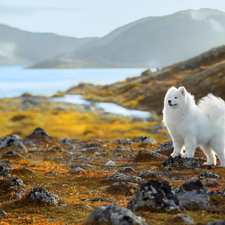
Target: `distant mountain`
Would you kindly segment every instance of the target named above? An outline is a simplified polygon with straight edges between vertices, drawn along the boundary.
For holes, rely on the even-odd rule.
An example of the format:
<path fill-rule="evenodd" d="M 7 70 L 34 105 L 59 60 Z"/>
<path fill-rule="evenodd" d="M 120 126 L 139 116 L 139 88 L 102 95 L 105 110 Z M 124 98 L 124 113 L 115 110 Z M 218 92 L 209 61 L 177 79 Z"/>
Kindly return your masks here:
<path fill-rule="evenodd" d="M 80 39 L 62 36 L 50 33 L 35 33 L 24 31 L 1 24 L 0 25 L 0 65 L 31 65 L 37 63 L 41 61 L 50 59 L 57 55 L 65 52 L 74 51 L 81 46 L 97 38 L 82 38 Z"/>
<path fill-rule="evenodd" d="M 80 47 L 76 50 L 61 54 L 48 61 L 44 61 L 34 66 L 37 67 L 122 67 L 164 67 L 188 59 L 204 52 L 214 47 L 225 44 L 225 13 L 214 9 L 201 9 L 199 10 L 188 10 L 175 13 L 171 15 L 160 17 L 148 17 L 119 28 L 102 38 L 97 39 L 87 44 Z"/>

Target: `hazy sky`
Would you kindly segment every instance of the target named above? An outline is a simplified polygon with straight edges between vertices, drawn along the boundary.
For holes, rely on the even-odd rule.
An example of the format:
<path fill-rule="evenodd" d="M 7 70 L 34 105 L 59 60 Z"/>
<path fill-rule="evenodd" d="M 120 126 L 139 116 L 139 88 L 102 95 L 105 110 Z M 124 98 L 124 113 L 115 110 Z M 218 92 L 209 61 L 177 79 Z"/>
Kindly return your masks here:
<path fill-rule="evenodd" d="M 211 8 L 220 10 L 225 12 L 225 0 L 0 0 L 0 23 L 19 28 L 25 30 L 35 32 L 49 32 L 67 36 L 80 37 L 103 36 L 107 34 L 118 27 L 122 26 L 136 20 L 150 16 L 161 16 L 171 14 L 178 11 L 189 9 Z"/>

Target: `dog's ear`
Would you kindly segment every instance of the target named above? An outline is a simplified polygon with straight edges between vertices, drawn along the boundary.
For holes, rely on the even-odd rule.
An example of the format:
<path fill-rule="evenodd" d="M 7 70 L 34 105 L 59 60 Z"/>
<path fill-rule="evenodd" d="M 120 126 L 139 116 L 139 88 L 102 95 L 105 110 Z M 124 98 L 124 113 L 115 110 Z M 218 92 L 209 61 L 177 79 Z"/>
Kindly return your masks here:
<path fill-rule="evenodd" d="M 183 96 L 187 95 L 186 94 L 186 90 L 184 86 L 179 87 L 178 89 Z"/>

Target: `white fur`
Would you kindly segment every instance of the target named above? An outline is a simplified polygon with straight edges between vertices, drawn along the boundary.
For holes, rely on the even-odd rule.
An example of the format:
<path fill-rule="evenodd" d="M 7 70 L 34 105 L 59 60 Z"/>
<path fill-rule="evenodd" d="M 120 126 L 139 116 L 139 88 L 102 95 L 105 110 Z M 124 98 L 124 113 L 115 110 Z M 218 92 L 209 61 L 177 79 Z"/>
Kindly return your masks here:
<path fill-rule="evenodd" d="M 163 122 L 167 128 L 172 139 L 174 147 L 174 152 L 170 155 L 173 157 L 180 155 L 184 158 L 188 158 L 193 157 L 197 146 L 199 146 L 205 153 L 207 157 L 207 161 L 204 165 L 216 165 L 216 161 L 215 152 L 220 159 L 222 167 L 225 167 L 225 103 L 222 99 L 210 94 L 200 100 L 198 105 L 195 104 L 194 96 L 187 92 L 184 87 L 174 88 L 176 87 L 171 87 L 167 92 L 164 101 L 163 118 Z M 185 149 L 185 153 L 183 153 L 182 149 Z"/>

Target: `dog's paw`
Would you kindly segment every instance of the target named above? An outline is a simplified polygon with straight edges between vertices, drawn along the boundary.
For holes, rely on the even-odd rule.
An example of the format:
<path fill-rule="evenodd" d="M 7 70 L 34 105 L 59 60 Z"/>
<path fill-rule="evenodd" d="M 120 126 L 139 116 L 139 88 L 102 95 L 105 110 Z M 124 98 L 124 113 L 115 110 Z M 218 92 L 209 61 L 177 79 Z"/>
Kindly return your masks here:
<path fill-rule="evenodd" d="M 173 158 L 180 156 L 179 152 L 178 154 L 173 152 L 171 155 Z"/>
<path fill-rule="evenodd" d="M 215 164 L 213 163 L 206 162 L 202 164 L 205 166 L 215 166 Z"/>
<path fill-rule="evenodd" d="M 211 161 L 203 163 L 204 166 L 215 166 L 216 164 L 216 162 L 209 162 Z M 225 165 L 223 166 L 224 168 L 225 166 Z"/>
<path fill-rule="evenodd" d="M 192 158 L 193 156 L 191 154 L 187 153 L 187 150 L 185 153 L 181 154 L 181 157 L 184 158 Z"/>

